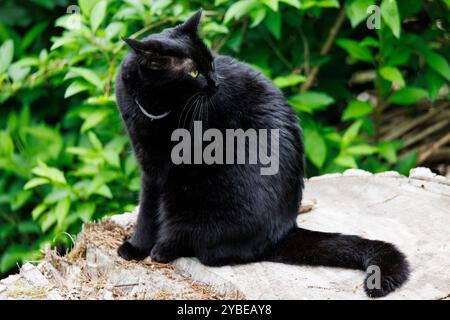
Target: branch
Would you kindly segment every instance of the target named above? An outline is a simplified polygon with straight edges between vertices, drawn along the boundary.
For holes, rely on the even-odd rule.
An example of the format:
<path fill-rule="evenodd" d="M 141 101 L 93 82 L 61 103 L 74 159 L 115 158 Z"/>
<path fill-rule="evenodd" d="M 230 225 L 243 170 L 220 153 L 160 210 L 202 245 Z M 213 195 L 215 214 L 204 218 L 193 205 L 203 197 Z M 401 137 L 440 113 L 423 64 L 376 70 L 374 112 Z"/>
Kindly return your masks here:
<path fill-rule="evenodd" d="M 342 26 L 345 20 L 346 13 L 346 9 L 343 7 L 340 11 L 338 16 L 334 24 L 330 30 L 327 38 L 320 51 L 320 56 L 325 56 L 330 51 L 338 33 Z M 313 84 L 319 71 L 319 66 L 314 66 L 308 76 L 306 80 L 303 84 L 300 89 L 301 92 L 307 91 Z"/>
<path fill-rule="evenodd" d="M 423 146 L 420 151 L 419 157 L 417 163 L 420 164 L 424 163 L 427 160 L 433 155 L 443 146 L 450 142 L 450 133 L 447 134 L 437 141 L 429 145 Z"/>

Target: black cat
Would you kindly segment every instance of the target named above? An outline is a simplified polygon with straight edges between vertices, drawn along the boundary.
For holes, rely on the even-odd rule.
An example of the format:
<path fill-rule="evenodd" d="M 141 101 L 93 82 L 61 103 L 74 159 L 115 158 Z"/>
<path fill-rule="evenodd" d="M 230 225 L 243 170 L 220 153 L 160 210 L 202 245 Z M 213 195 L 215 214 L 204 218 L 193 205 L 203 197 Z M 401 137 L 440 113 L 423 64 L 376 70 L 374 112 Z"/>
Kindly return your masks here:
<path fill-rule="evenodd" d="M 296 220 L 302 196 L 304 168 L 304 151 L 297 117 L 280 92 L 270 81 L 250 67 L 227 56 L 213 55 L 197 33 L 201 14 L 200 10 L 184 23 L 141 40 L 124 39 L 132 49 L 123 62 L 115 84 L 118 104 L 140 166 L 142 183 L 139 215 L 133 236 L 118 249 L 119 255 L 128 260 L 140 260 L 150 255 L 154 261 L 167 262 L 183 256 L 197 257 L 204 265 L 217 266 L 262 261 L 268 261 L 299 265 L 320 265 L 365 270 L 373 264 L 381 269 L 381 287 L 372 289 L 365 283 L 366 293 L 372 297 L 383 297 L 407 281 L 409 270 L 405 256 L 390 243 L 368 240 L 355 236 L 310 231 L 296 227 Z M 172 131 L 201 118 L 205 127 L 217 129 L 224 133 L 226 129 L 279 129 L 279 172 L 273 175 L 260 175 L 261 164 L 211 164 L 185 164 L 175 165 L 171 159 L 171 152 L 175 142 L 171 140 Z"/>

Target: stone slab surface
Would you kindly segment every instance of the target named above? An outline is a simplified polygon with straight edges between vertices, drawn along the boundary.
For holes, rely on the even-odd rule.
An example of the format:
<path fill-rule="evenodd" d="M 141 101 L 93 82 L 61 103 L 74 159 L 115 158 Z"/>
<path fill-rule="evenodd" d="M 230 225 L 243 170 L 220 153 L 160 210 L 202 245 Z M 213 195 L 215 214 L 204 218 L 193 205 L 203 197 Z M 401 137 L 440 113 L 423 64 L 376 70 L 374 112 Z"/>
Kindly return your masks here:
<path fill-rule="evenodd" d="M 37 266 L 27 264 L 22 267 L 21 272 L 0 281 L 0 299 L 227 299 L 231 298 L 248 299 L 367 299 L 362 287 L 364 276 L 363 272 L 343 269 L 324 267 L 292 266 L 267 262 L 220 268 L 205 267 L 195 259 L 186 258 L 180 259 L 169 265 L 160 265 L 147 260 L 143 262 L 125 262 L 118 257 L 115 250 L 125 236 L 131 232 L 131 228 L 136 218 L 136 212 L 112 217 L 101 223 L 86 225 L 71 252 L 62 258 L 48 251 L 45 259 Z M 411 279 L 401 288 L 385 299 L 450 299 L 450 180 L 432 173 L 423 167 L 412 170 L 409 177 L 402 176 L 395 172 L 386 172 L 376 175 L 360 170 L 349 170 L 342 174 L 334 174 L 311 178 L 306 183 L 305 202 L 297 223 L 304 228 L 321 231 L 353 234 L 394 243 L 406 254 L 411 265 Z"/>
<path fill-rule="evenodd" d="M 449 297 L 450 291 L 450 188 L 446 180 L 431 173 L 428 169 L 419 168 L 411 171 L 411 178 L 404 177 L 396 173 L 386 173 L 375 175 L 359 170 L 349 170 L 342 175 L 336 174 L 311 179 L 306 182 L 305 199 L 316 202 L 315 207 L 307 213 L 299 215 L 298 224 L 304 228 L 321 231 L 353 234 L 394 243 L 406 254 L 411 265 L 411 278 L 402 288 L 385 298 L 390 299 L 444 299 Z M 196 279 L 212 285 L 217 290 L 239 290 L 248 299 L 367 299 L 362 287 L 364 276 L 363 272 L 358 271 L 324 267 L 292 266 L 273 263 L 258 263 L 240 266 L 213 268 L 206 267 L 192 259 L 179 259 L 176 263 L 177 267 Z"/>

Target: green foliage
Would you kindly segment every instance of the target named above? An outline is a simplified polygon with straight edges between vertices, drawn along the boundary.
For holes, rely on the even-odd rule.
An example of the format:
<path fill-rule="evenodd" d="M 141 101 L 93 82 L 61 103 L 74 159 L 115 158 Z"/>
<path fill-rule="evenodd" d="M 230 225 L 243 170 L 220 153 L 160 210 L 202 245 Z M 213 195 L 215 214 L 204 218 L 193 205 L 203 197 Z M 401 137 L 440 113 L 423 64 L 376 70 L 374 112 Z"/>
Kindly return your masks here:
<path fill-rule="evenodd" d="M 448 1 L 396 0 L 266 0 L 156 1 L 78 0 L 82 15 L 62 14 L 70 3 L 63 0 L 43 0 L 30 2 L 23 6 L 12 0 L 5 0 L 0 9 L 0 105 L 3 113 L 0 122 L 0 273 L 8 272 L 18 263 L 38 258 L 42 249 L 49 244 L 65 247 L 71 244 L 70 235 L 79 232 L 82 223 L 131 209 L 136 203 L 139 186 L 139 173 L 115 105 L 114 82 L 119 63 L 127 51 L 120 37 L 133 35 L 139 37 L 183 21 L 200 6 L 206 11 L 201 30 L 206 41 L 213 49 L 245 61 L 271 78 L 284 93 L 302 120 L 306 147 L 307 171 L 309 176 L 359 167 L 376 172 L 392 168 L 404 173 L 414 166 L 417 156 L 415 152 L 399 155 L 402 146 L 401 141 L 384 141 L 379 139 L 379 115 L 385 107 L 412 108 L 419 102 L 433 103 L 450 79 L 448 36 Z M 367 7 L 374 4 L 380 5 L 380 30 L 369 30 L 364 23 L 368 16 Z M 328 51 L 323 49 L 335 21 L 346 8 L 345 19 Z M 364 70 L 370 77 L 350 86 L 345 84 Z M 422 26 L 420 18 L 424 13 L 433 22 Z M 320 68 L 317 79 L 309 79 L 316 67 Z M 410 22 L 417 18 L 418 28 L 410 28 Z"/>

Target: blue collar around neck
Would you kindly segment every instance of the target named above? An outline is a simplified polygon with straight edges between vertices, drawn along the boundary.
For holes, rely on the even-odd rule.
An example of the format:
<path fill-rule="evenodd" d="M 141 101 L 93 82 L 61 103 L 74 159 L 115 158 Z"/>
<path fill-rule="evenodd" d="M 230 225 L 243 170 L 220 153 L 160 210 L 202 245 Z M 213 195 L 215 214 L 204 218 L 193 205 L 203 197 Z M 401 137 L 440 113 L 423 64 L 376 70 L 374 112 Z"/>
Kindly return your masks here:
<path fill-rule="evenodd" d="M 160 120 L 168 116 L 171 112 L 172 111 L 169 111 L 159 115 L 154 115 L 147 112 L 138 101 L 136 97 L 135 102 L 138 106 L 142 113 L 152 121 L 155 120 Z"/>

